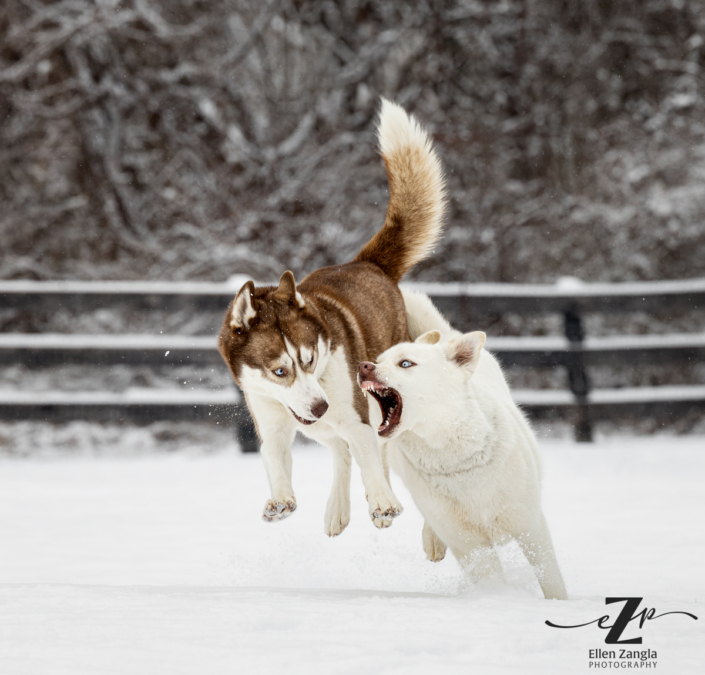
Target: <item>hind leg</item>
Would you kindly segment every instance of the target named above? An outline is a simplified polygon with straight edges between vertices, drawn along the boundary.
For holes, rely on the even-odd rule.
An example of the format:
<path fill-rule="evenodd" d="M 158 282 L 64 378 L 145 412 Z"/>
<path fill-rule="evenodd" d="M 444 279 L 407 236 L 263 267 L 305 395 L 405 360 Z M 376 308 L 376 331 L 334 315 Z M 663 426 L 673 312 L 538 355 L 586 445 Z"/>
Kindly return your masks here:
<path fill-rule="evenodd" d="M 479 533 L 471 531 L 462 533 L 462 539 L 461 546 L 457 549 L 451 545 L 454 554 L 465 569 L 467 575 L 475 583 L 485 579 L 504 580 L 504 573 L 497 553 L 491 541 Z"/>
<path fill-rule="evenodd" d="M 424 522 L 422 533 L 423 548 L 428 560 L 434 562 L 438 562 L 444 559 L 446 552 L 446 546 L 436 534 L 427 522 Z"/>
<path fill-rule="evenodd" d="M 351 456 L 347 444 L 341 438 L 338 442 L 330 443 L 329 446 L 333 455 L 334 471 L 334 477 L 332 489 L 328 500 L 324 517 L 324 532 L 331 537 L 340 535 L 350 522 L 350 492 L 351 470 Z"/>
<path fill-rule="evenodd" d="M 471 580 L 476 583 L 484 579 L 504 580 L 504 573 L 496 550 L 490 545 L 483 545 L 476 548 L 463 560 L 463 564 Z"/>
<path fill-rule="evenodd" d="M 540 585 L 546 599 L 555 599 L 566 600 L 568 596 L 555 553 L 547 523 L 544 516 L 540 514 L 538 521 L 533 529 L 515 537 L 526 557 L 534 569 Z"/>

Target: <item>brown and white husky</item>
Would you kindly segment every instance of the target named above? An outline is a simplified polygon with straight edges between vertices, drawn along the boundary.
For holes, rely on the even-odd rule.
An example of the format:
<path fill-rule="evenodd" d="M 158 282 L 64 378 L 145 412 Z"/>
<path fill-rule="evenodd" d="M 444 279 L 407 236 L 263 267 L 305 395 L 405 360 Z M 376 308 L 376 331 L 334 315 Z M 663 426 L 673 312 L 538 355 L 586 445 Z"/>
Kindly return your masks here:
<path fill-rule="evenodd" d="M 314 271 L 297 286 L 292 271 L 284 272 L 277 287 L 256 287 L 252 281 L 245 283 L 227 310 L 218 347 L 244 394 L 262 443 L 261 450 L 272 494 L 264 506 L 263 518 L 269 522 L 284 519 L 297 508 L 291 481 L 291 446 L 296 430 L 330 448 L 334 458 L 334 482 L 324 517 L 325 531 L 330 537 L 340 534 L 349 523 L 351 454 L 359 464 L 373 522 L 379 528 L 388 527 L 403 510 L 385 477 L 375 430 L 370 425 L 367 403 L 356 381 L 359 362 L 374 360 L 393 345 L 409 340 L 404 301 L 397 284 L 405 272 L 429 254 L 441 233 L 444 204 L 443 176 L 440 163 L 424 130 L 401 107 L 383 99 L 378 128 L 379 148 L 387 169 L 390 195 L 385 224 L 351 262 Z"/>

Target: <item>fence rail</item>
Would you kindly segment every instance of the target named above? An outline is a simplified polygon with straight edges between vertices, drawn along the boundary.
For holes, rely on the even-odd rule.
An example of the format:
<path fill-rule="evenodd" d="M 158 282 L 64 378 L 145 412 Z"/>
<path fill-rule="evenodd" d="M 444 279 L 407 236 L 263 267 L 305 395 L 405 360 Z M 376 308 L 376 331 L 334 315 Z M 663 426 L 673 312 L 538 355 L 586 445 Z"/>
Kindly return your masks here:
<path fill-rule="evenodd" d="M 42 334 L 0 334 L 0 365 L 20 364 L 29 368 L 41 368 L 59 365 L 112 365 L 116 364 L 157 366 L 182 364 L 223 366 L 223 362 L 217 351 L 216 338 L 208 336 L 158 335 L 79 335 L 46 333 Z M 546 367 L 565 366 L 572 353 L 581 353 L 586 366 L 664 362 L 705 361 L 705 334 L 676 334 L 672 335 L 647 335 L 585 338 L 578 346 L 563 337 L 489 337 L 485 347 L 498 356 L 505 366 Z"/>
<path fill-rule="evenodd" d="M 669 308 L 693 308 L 705 306 L 705 278 L 699 279 L 652 282 L 533 284 L 409 283 L 401 285 L 428 294 L 441 309 L 460 310 L 469 316 L 514 312 L 521 314 L 580 312 L 621 313 L 641 311 L 651 312 Z M 0 281 L 0 309 L 14 308 L 35 309 L 45 307 L 49 309 L 66 308 L 85 310 L 125 303 L 136 309 L 153 309 L 170 310 L 191 308 L 207 311 L 223 311 L 241 285 L 239 278 L 235 283 L 98 281 Z"/>
<path fill-rule="evenodd" d="M 408 288 L 427 293 L 458 329 L 481 328 L 482 317 L 508 314 L 560 313 L 564 320 L 564 336 L 488 338 L 487 346 L 506 365 L 526 367 L 562 367 L 567 371 L 567 391 L 515 391 L 515 398 L 533 418 L 572 417 L 578 440 L 591 440 L 593 421 L 620 416 L 658 415 L 671 417 L 705 409 L 705 386 L 657 387 L 605 390 L 591 390 L 587 368 L 600 365 L 664 363 L 693 363 L 705 361 L 705 334 L 645 335 L 602 337 L 584 336 L 583 315 L 588 312 L 615 313 L 690 310 L 705 307 L 705 279 L 616 284 L 590 284 L 568 283 L 552 285 L 478 284 L 406 284 Z M 0 417 L 4 419 L 44 419 L 54 421 L 82 418 L 98 420 L 129 420 L 140 424 L 161 419 L 207 420 L 221 424 L 235 422 L 244 447 L 256 449 L 253 427 L 240 396 L 233 391 L 213 392 L 189 390 L 168 391 L 152 389 L 124 394 L 49 392 L 0 392 Z M 7 333 L 0 336 L 0 365 L 20 364 L 28 368 L 44 368 L 59 365 L 208 366 L 224 368 L 213 336 L 28 334 Z M 190 311 L 222 313 L 241 284 L 237 283 L 91 282 L 0 281 L 0 308 L 28 311 L 85 311 L 123 306 L 131 310 Z"/>

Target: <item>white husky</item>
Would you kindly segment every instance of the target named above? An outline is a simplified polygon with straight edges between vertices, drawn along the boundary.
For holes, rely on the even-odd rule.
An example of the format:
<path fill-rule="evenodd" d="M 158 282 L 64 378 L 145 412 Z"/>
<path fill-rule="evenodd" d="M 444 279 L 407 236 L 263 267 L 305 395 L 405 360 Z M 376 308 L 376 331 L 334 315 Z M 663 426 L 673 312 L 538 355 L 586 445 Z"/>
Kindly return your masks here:
<path fill-rule="evenodd" d="M 462 335 L 450 327 L 426 296 L 404 292 L 410 335 L 416 342 L 396 344 L 378 357 L 376 365 L 365 361 L 359 366 L 359 383 L 380 405 L 370 405 L 371 418 L 377 425 L 384 452 L 396 472 L 401 476 L 424 517 L 423 544 L 429 560 L 442 560 L 447 546 L 476 579 L 502 571 L 493 545 L 515 538 L 535 570 L 545 598 L 567 599 L 566 591 L 556 558 L 547 524 L 540 507 L 540 468 L 535 438 L 522 413 L 515 404 L 497 361 L 483 348 L 485 333 L 477 332 Z"/>

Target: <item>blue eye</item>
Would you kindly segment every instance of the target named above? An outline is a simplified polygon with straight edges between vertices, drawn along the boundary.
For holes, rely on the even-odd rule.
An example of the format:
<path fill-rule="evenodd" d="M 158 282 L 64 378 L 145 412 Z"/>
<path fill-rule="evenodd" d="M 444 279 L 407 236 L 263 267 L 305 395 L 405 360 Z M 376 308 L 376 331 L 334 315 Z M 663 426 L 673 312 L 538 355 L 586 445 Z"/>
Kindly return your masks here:
<path fill-rule="evenodd" d="M 282 377 L 285 375 L 285 371 L 283 368 L 279 368 L 274 371 L 274 374 L 278 376 L 278 377 Z"/>
<path fill-rule="evenodd" d="M 403 360 L 403 361 L 399 363 L 399 366 L 403 368 L 408 368 L 414 365 L 416 365 L 415 364 L 408 360 Z"/>

